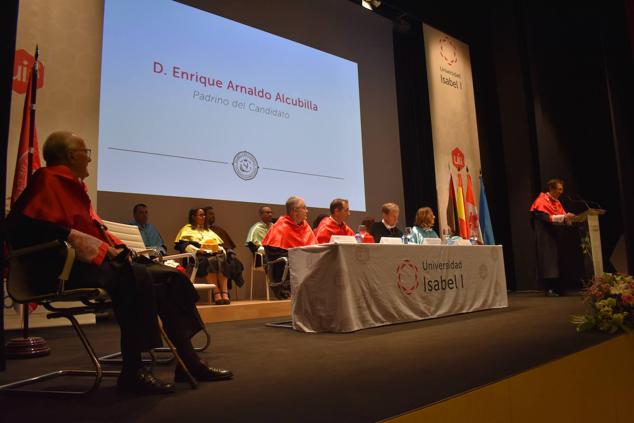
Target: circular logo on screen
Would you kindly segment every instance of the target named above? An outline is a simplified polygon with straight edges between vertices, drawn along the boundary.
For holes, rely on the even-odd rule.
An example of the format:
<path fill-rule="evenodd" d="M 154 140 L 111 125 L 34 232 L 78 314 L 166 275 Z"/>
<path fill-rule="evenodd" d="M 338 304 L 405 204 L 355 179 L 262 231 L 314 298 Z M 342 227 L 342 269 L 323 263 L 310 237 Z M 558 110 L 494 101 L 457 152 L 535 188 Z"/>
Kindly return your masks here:
<path fill-rule="evenodd" d="M 257 175 L 259 167 L 256 159 L 254 155 L 246 151 L 239 151 L 234 157 L 232 164 L 235 172 L 237 176 L 244 180 L 249 180 L 253 179 Z"/>

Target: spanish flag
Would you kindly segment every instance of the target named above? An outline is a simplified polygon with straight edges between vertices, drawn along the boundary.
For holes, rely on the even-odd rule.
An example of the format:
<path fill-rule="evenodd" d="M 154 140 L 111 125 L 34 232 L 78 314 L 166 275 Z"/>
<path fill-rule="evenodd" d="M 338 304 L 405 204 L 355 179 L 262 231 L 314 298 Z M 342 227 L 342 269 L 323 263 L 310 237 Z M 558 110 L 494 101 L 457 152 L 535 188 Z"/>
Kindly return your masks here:
<path fill-rule="evenodd" d="M 448 201 L 446 211 L 447 225 L 451 230 L 451 234 L 457 234 L 459 226 L 457 223 L 456 214 L 456 201 L 455 190 L 452 176 L 449 170 L 449 175 L 450 179 L 449 184 Z"/>
<path fill-rule="evenodd" d="M 469 232 L 466 218 L 464 200 L 464 194 L 463 187 L 462 178 L 459 171 L 457 176 L 458 180 L 458 186 L 456 200 L 458 218 L 459 226 L 459 234 L 462 238 L 467 239 L 469 238 Z"/>

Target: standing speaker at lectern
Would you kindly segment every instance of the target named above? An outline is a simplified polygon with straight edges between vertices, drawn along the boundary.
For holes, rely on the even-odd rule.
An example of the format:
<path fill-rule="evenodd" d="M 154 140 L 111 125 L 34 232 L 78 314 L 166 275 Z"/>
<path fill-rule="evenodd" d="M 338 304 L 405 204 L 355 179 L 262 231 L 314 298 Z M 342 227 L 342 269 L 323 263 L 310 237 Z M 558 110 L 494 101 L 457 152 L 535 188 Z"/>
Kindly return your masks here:
<path fill-rule="evenodd" d="M 547 296 L 559 296 L 563 290 L 561 275 L 560 255 L 561 245 L 560 239 L 562 228 L 566 225 L 570 225 L 576 215 L 567 212 L 559 200 L 564 191 L 564 182 L 560 179 L 552 179 L 547 182 L 548 192 L 541 192 L 530 207 L 536 243 L 537 265 L 538 278 L 541 279 Z"/>

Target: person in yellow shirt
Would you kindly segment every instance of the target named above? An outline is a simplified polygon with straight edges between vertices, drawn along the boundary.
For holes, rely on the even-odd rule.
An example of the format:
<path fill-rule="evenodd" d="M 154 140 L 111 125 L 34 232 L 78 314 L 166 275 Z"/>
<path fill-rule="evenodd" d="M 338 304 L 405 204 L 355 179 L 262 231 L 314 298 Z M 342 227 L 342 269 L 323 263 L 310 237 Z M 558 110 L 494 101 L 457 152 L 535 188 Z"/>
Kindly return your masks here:
<path fill-rule="evenodd" d="M 199 262 L 197 276 L 204 276 L 208 282 L 217 286 L 213 293 L 215 304 L 230 304 L 230 300 L 228 294 L 228 285 L 226 263 L 224 251 L 222 247 L 223 241 L 218 235 L 206 226 L 205 219 L 205 211 L 201 208 L 194 208 L 189 211 L 188 217 L 189 223 L 183 226 L 179 231 L 175 239 L 175 249 L 181 252 L 191 252 L 196 254 Z"/>

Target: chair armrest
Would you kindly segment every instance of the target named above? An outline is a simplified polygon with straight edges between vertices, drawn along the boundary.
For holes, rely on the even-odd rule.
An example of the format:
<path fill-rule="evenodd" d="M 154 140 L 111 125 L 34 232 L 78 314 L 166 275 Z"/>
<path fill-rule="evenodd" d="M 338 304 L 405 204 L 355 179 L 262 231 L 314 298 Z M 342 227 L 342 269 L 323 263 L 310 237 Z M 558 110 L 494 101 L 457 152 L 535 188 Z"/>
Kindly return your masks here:
<path fill-rule="evenodd" d="M 279 257 L 279 258 L 269 261 L 266 262 L 267 265 L 275 264 L 283 261 L 284 262 L 287 264 L 288 264 L 288 258 L 286 257 Z"/>
<path fill-rule="evenodd" d="M 169 260 L 173 260 L 183 258 L 189 258 L 194 260 L 194 266 L 191 273 L 190 278 L 190 282 L 194 283 L 199 264 L 198 259 L 194 253 L 188 252 L 176 254 L 161 257 L 161 261 Z"/>
<path fill-rule="evenodd" d="M 191 258 L 197 261 L 196 255 L 193 253 L 181 253 L 177 254 L 162 256 L 162 260 L 173 260 L 183 258 Z"/>
<path fill-rule="evenodd" d="M 265 266 L 269 266 L 277 263 L 284 262 L 284 267 L 282 277 L 282 281 L 284 281 L 287 279 L 289 266 L 288 261 L 288 257 L 282 256 L 270 261 L 265 262 Z"/>
<path fill-rule="evenodd" d="M 132 248 L 132 249 L 135 253 L 139 255 L 148 254 L 149 256 L 160 257 L 161 257 L 161 253 L 159 249 L 157 248 L 148 248 L 140 249 Z"/>
<path fill-rule="evenodd" d="M 64 244 L 69 245 L 63 241 L 57 240 L 52 241 L 23 248 L 10 251 L 10 257 L 19 257 L 23 256 L 37 253 L 51 249 L 63 246 Z"/>
<path fill-rule="evenodd" d="M 8 289 L 9 293 L 14 300 L 19 303 L 49 301 L 55 298 L 64 297 L 65 293 L 65 282 L 69 279 L 72 268 L 75 261 L 75 249 L 66 241 L 55 240 L 48 242 L 10 251 L 9 255 L 11 267 L 17 266 L 19 276 L 12 277 L 12 272 L 9 273 L 9 280 Z M 66 248 L 66 253 L 63 259 L 64 262 L 61 271 L 57 276 L 58 284 L 56 291 L 37 295 L 33 295 L 31 289 L 25 288 L 29 282 L 23 280 L 15 281 L 14 278 L 23 279 L 25 276 L 23 268 L 26 266 L 21 263 L 23 259 L 31 255 L 62 248 Z M 15 262 L 12 260 L 20 258 L 20 262 Z"/>

